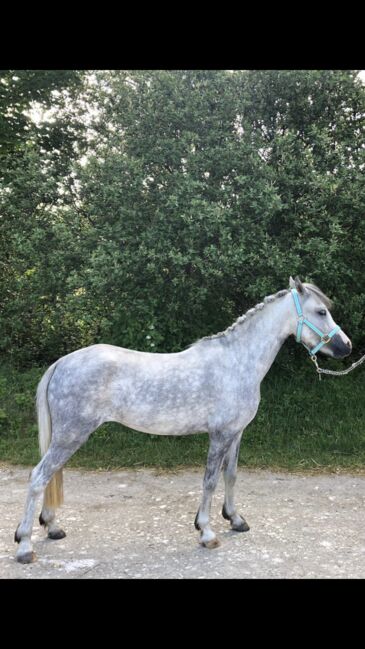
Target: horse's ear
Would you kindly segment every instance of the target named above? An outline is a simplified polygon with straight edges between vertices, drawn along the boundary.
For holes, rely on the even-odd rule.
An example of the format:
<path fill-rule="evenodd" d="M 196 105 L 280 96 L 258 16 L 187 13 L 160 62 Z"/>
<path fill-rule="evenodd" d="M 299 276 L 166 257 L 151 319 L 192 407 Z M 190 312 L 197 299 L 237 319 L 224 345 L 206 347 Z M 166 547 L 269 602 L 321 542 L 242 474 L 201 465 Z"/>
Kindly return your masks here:
<path fill-rule="evenodd" d="M 298 292 L 303 294 L 305 291 L 305 289 L 301 281 L 297 275 L 295 279 L 295 281 L 290 275 L 289 281 L 289 285 L 291 289 L 293 288 L 297 289 Z"/>

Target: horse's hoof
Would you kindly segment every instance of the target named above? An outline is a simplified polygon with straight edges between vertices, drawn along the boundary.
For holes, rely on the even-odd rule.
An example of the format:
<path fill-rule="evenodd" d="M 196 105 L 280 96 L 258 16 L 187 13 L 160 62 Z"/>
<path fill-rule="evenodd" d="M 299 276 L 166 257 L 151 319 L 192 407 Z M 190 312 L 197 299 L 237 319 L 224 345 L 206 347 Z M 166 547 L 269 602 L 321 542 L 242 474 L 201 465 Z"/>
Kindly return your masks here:
<path fill-rule="evenodd" d="M 214 538 L 210 540 L 205 542 L 202 541 L 201 544 L 202 546 L 207 548 L 208 549 L 213 549 L 220 546 L 220 541 L 217 539 L 219 538 Z"/>
<path fill-rule="evenodd" d="M 33 562 L 36 560 L 36 556 L 34 552 L 30 551 L 23 554 L 19 555 L 16 556 L 16 561 L 22 564 L 28 564 Z"/>
<path fill-rule="evenodd" d="M 244 519 L 241 520 L 243 521 L 236 525 L 232 525 L 231 529 L 238 532 L 244 532 L 249 531 L 250 528 L 247 523 Z"/>
<path fill-rule="evenodd" d="M 59 540 L 65 537 L 66 537 L 66 533 L 61 529 L 58 529 L 48 533 L 48 538 L 54 540 Z"/>

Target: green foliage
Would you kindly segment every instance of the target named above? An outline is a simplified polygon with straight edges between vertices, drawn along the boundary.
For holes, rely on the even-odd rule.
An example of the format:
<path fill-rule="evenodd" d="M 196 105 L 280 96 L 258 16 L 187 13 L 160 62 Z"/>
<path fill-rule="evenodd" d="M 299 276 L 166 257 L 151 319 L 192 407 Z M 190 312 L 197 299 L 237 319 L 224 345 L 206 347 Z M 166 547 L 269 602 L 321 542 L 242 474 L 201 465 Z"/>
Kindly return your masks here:
<path fill-rule="evenodd" d="M 78 347 L 101 341 L 144 350 L 177 351 L 201 336 L 221 330 L 267 294 L 287 286 L 290 273 L 315 282 L 336 301 L 335 317 L 353 340 L 355 349 L 364 350 L 365 291 L 363 282 L 365 258 L 364 182 L 364 88 L 353 71 L 99 71 L 91 75 L 61 71 L 2 71 L 0 144 L 4 144 L 0 192 L 0 347 L 18 365 L 46 364 Z M 53 117 L 36 126 L 23 113 L 33 99 L 53 108 Z"/>
<path fill-rule="evenodd" d="M 22 145 L 31 137 L 36 136 L 40 145 L 46 146 L 53 140 L 52 144 L 54 149 L 59 144 L 56 140 L 57 124 L 47 125 L 35 130 L 30 117 L 26 111 L 36 102 L 39 107 L 45 109 L 56 106 L 60 108 L 66 95 L 61 92 L 67 90 L 67 95 L 70 99 L 81 82 L 82 76 L 78 71 L 46 70 L 0 70 L 0 161 L 1 167 L 0 176 L 6 177 L 8 168 L 15 164 L 21 151 Z"/>
<path fill-rule="evenodd" d="M 0 371 L 0 456 L 2 460 L 9 460 L 15 463 L 33 464 L 38 462 L 39 456 L 37 427 L 35 413 L 35 397 L 36 387 L 42 375 L 42 369 L 34 368 L 21 372 L 3 364 Z"/>

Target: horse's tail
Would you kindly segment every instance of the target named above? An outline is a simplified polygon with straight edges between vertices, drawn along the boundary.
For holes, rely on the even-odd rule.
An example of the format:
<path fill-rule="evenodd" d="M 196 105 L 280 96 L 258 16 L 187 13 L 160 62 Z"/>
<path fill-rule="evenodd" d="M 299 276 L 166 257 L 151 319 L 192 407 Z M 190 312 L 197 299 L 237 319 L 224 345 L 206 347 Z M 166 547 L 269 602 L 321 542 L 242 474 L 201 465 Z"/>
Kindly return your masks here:
<path fill-rule="evenodd" d="M 47 393 L 49 383 L 52 377 L 57 364 L 57 362 L 50 366 L 43 376 L 37 388 L 37 410 L 38 418 L 39 446 L 42 458 L 47 451 L 50 445 L 52 436 L 52 425 Z M 53 475 L 45 490 L 44 499 L 44 506 L 53 509 L 63 504 L 63 475 L 62 468 Z"/>

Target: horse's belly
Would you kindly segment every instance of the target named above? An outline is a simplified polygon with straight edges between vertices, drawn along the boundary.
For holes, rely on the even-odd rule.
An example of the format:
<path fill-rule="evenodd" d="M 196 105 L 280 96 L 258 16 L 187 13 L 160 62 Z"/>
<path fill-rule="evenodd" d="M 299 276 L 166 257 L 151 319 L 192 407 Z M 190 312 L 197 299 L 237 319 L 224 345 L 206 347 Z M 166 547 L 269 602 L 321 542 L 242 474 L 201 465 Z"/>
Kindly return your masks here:
<path fill-rule="evenodd" d="M 182 435 L 206 431 L 208 418 L 213 405 L 211 391 L 204 381 L 204 373 L 203 368 L 193 368 L 188 372 L 178 371 L 174 368 L 161 368 L 159 372 L 143 371 L 138 367 L 139 371 L 126 370 L 114 380 L 109 389 L 110 419 L 117 421 L 131 428 L 148 433 L 166 435 Z"/>
<path fill-rule="evenodd" d="M 169 435 L 178 436 L 207 431 L 207 417 L 201 412 L 195 415 L 190 412 L 179 412 L 172 410 L 166 413 L 146 412 L 144 414 L 140 411 L 134 411 L 131 409 L 123 413 L 114 413 L 110 419 L 138 431 L 158 435 Z"/>

